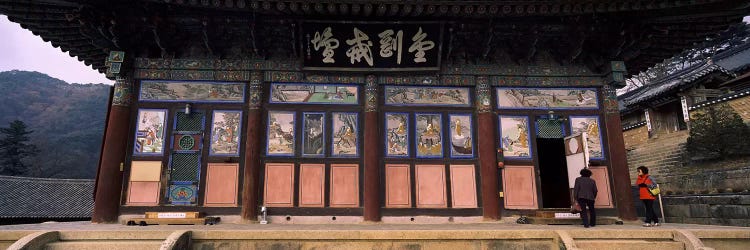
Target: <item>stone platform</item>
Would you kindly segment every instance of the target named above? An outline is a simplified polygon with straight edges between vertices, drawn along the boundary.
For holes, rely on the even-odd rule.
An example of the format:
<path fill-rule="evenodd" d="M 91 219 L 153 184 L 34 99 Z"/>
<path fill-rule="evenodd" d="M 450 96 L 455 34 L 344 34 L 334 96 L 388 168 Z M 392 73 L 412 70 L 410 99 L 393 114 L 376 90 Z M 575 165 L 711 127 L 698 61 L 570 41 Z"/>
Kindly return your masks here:
<path fill-rule="evenodd" d="M 432 249 L 466 250 L 473 249 L 657 249 L 661 250 L 680 249 L 750 249 L 750 228 L 681 224 L 666 224 L 660 227 L 646 228 L 634 223 L 622 225 L 602 225 L 592 228 L 569 225 L 531 225 L 510 223 L 509 219 L 499 222 L 428 224 L 398 224 L 376 223 L 341 224 L 243 224 L 144 226 L 126 226 L 118 224 L 93 224 L 85 222 L 50 223 L 0 226 L 0 248 L 17 249 L 100 249 L 114 250 L 127 249 Z"/>

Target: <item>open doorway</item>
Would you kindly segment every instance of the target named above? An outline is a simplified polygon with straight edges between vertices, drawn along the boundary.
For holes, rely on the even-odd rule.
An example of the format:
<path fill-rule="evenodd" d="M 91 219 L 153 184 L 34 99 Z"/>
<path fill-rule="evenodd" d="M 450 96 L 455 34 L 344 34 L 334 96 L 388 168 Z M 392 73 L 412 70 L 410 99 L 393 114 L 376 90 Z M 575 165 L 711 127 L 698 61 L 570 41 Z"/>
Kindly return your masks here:
<path fill-rule="evenodd" d="M 567 166 L 566 162 L 563 138 L 537 138 L 536 142 L 538 155 L 542 197 L 542 208 L 569 208 L 571 204 L 569 194 L 569 187 L 567 173 Z"/>

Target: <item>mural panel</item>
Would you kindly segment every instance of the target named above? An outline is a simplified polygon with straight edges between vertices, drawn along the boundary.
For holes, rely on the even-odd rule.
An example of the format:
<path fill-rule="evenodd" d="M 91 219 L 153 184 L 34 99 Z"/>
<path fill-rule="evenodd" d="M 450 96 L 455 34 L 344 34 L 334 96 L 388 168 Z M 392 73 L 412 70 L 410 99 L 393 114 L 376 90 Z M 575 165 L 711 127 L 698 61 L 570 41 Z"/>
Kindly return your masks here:
<path fill-rule="evenodd" d="M 418 112 L 415 116 L 416 123 L 415 132 L 415 136 L 417 148 L 416 157 L 432 158 L 443 157 L 443 141 L 441 121 L 441 114 L 419 114 Z"/>
<path fill-rule="evenodd" d="M 601 139 L 599 120 L 598 116 L 570 116 L 571 128 L 571 132 L 574 134 L 578 133 L 587 132 L 587 139 L 589 151 L 589 155 L 590 159 L 604 159 L 602 144 L 602 137 Z"/>
<path fill-rule="evenodd" d="M 242 115 L 242 111 L 228 111 L 218 110 L 213 112 L 212 127 L 212 132 L 210 148 L 210 155 L 239 156 L 239 147 Z"/>
<path fill-rule="evenodd" d="M 499 116 L 500 134 L 500 143 L 504 152 L 504 156 L 507 158 L 531 158 L 531 154 L 529 136 L 530 126 L 528 117 L 522 116 L 503 116 Z"/>
<path fill-rule="evenodd" d="M 139 100 L 144 101 L 175 102 L 184 102 L 188 101 L 197 102 L 221 102 L 240 103 L 244 102 L 245 83 L 202 82 L 161 81 L 142 81 L 141 86 Z"/>
<path fill-rule="evenodd" d="M 295 113 L 293 112 L 269 111 L 268 115 L 267 148 L 266 154 L 269 156 L 289 156 L 294 155 L 295 135 Z"/>
<path fill-rule="evenodd" d="M 392 105 L 400 106 L 409 105 L 418 105 L 441 106 L 456 106 L 467 107 L 471 106 L 471 102 L 469 92 L 469 88 L 443 87 L 413 87 L 391 86 L 385 86 L 385 105 Z"/>
<path fill-rule="evenodd" d="M 167 110 L 140 109 L 138 115 L 136 136 L 134 146 L 134 155 L 162 155 L 164 143 L 166 115 Z"/>
<path fill-rule="evenodd" d="M 170 185 L 169 191 L 168 195 L 170 203 L 176 205 L 188 205 L 195 204 L 197 199 L 197 185 L 175 184 L 177 185 Z"/>
<path fill-rule="evenodd" d="M 291 103 L 314 104 L 358 104 L 358 87 L 353 85 L 318 84 L 292 84 L 276 83 L 271 85 L 271 92 L 270 103 Z"/>
<path fill-rule="evenodd" d="M 358 133 L 359 135 L 358 126 L 358 113 L 332 113 L 333 124 L 332 137 L 333 137 L 332 144 L 332 156 L 341 156 L 343 157 L 350 156 L 354 157 L 358 155 Z"/>
<path fill-rule="evenodd" d="M 325 147 L 325 135 L 324 131 L 325 125 L 325 113 L 317 113 L 305 112 L 303 115 L 303 127 L 302 150 L 302 156 L 323 156 Z"/>
<path fill-rule="evenodd" d="M 498 108 L 503 109 L 598 109 L 598 101 L 595 89 L 562 89 L 540 88 L 501 88 L 496 88 L 497 96 Z"/>
<path fill-rule="evenodd" d="M 473 128 L 471 115 L 467 114 L 463 115 L 453 114 L 449 116 L 450 125 L 451 157 L 456 158 L 470 158 L 474 156 L 473 145 Z"/>
<path fill-rule="evenodd" d="M 408 113 L 385 113 L 386 129 L 386 157 L 409 157 L 409 137 L 408 132 L 409 126 Z"/>

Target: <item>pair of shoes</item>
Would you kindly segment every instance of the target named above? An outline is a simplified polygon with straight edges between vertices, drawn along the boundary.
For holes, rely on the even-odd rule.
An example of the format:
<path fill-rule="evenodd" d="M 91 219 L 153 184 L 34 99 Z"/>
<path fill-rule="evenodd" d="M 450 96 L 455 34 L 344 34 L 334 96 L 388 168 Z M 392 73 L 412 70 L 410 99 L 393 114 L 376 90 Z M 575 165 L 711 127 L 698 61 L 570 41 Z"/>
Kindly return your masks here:
<path fill-rule="evenodd" d="M 641 226 L 645 227 L 652 227 L 652 224 L 646 223 Z"/>
<path fill-rule="evenodd" d="M 660 226 L 660 224 L 658 223 L 655 223 L 651 224 L 651 226 L 656 227 L 656 226 Z"/>
<path fill-rule="evenodd" d="M 585 225 L 584 224 L 584 228 L 589 228 L 591 226 Z"/>

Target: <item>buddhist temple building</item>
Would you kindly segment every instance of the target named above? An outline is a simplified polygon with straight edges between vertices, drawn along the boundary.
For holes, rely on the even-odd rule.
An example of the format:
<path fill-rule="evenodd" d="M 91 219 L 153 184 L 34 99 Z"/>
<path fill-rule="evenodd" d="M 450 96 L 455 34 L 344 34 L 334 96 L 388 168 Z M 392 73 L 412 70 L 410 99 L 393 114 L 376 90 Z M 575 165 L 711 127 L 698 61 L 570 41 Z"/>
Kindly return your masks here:
<path fill-rule="evenodd" d="M 109 114 L 97 180 L 92 222 L 111 222 L 148 212 L 195 212 L 247 221 L 259 221 L 262 206 L 277 222 L 311 220 L 334 222 L 441 220 L 447 222 L 492 220 L 544 211 L 565 211 L 571 204 L 569 189 L 581 166 L 591 168 L 600 191 L 595 202 L 602 215 L 636 220 L 615 90 L 625 85 L 625 77 L 639 72 L 742 20 L 750 11 L 750 4 L 745 0 L 571 1 L 371 1 L 349 0 L 308 1 L 192 0 L 0 0 L 0 13 L 116 81 Z"/>

